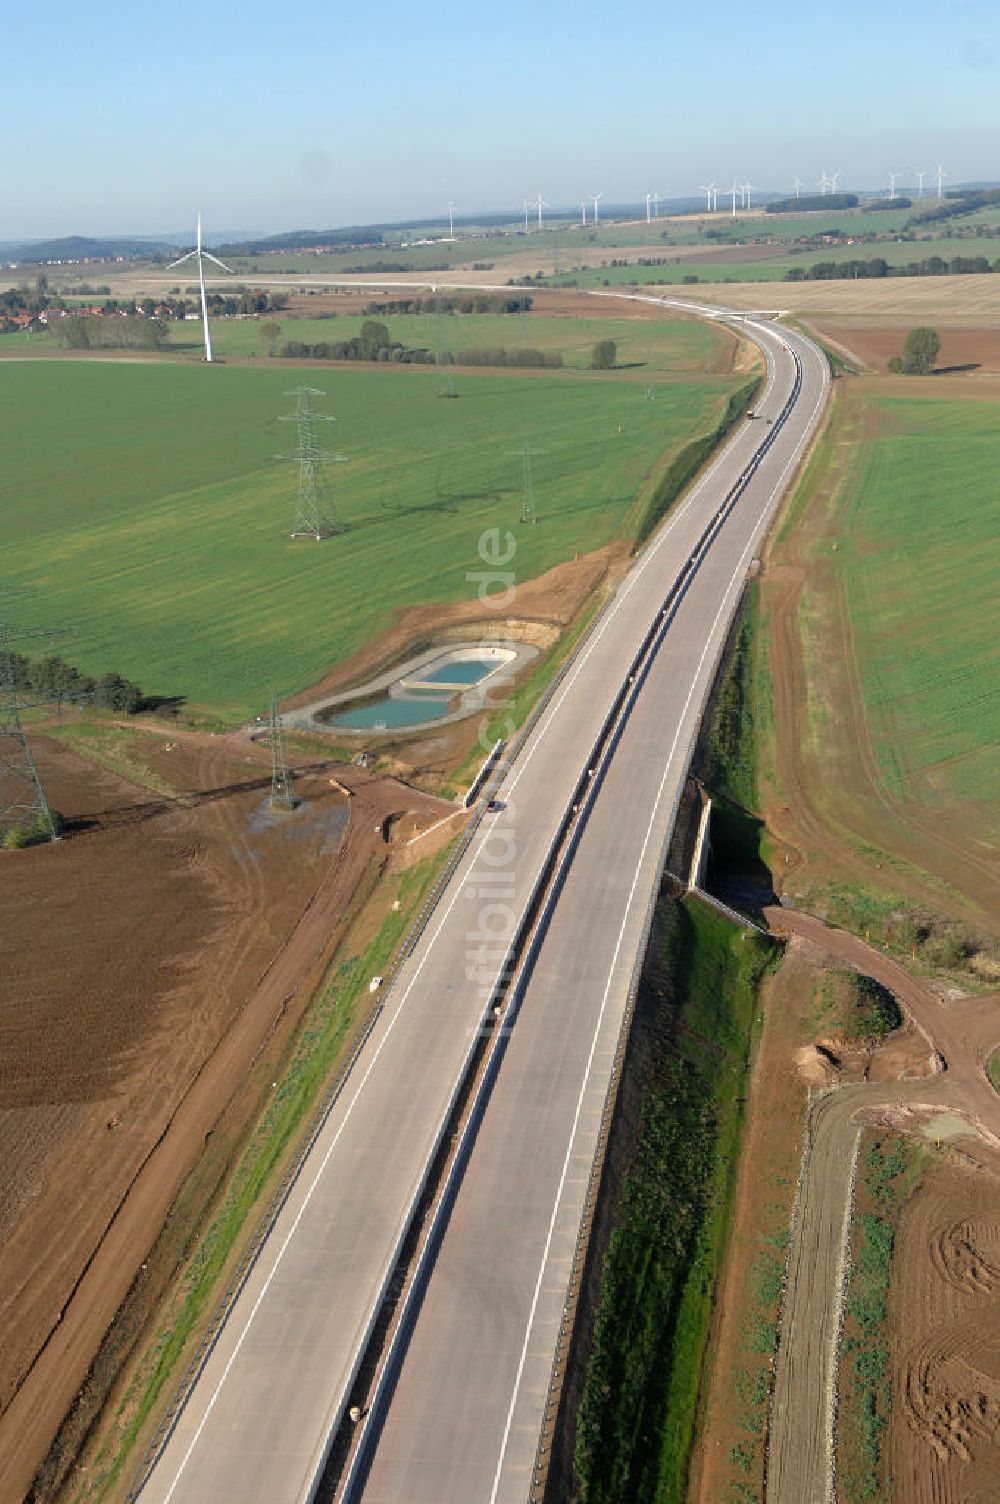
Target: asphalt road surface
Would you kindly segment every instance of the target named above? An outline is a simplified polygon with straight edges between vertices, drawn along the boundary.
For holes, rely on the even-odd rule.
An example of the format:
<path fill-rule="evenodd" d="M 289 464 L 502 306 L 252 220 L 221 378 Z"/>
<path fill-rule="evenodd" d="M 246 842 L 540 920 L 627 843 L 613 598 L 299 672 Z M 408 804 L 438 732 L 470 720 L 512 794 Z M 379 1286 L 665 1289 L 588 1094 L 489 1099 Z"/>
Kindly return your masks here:
<path fill-rule="evenodd" d="M 756 411 L 775 417 L 796 385 L 796 352 L 803 378 L 795 407 L 687 590 L 622 735 L 549 926 L 433 1272 L 365 1488 L 365 1499 L 438 1503 L 525 1498 L 580 1209 L 625 1001 L 702 708 L 753 551 L 819 419 L 829 384 L 825 360 L 805 339 L 762 323 L 744 326 L 768 354 L 769 380 Z M 392 986 L 382 1015 L 326 1123 L 141 1492 L 142 1504 L 297 1504 L 311 1497 L 429 1164 L 478 1033 L 501 945 L 480 933 L 524 909 L 600 726 L 650 623 L 705 525 L 764 439 L 765 421 L 746 422 L 637 560 L 514 761 L 498 794 L 505 807 L 484 819 L 416 948 Z"/>

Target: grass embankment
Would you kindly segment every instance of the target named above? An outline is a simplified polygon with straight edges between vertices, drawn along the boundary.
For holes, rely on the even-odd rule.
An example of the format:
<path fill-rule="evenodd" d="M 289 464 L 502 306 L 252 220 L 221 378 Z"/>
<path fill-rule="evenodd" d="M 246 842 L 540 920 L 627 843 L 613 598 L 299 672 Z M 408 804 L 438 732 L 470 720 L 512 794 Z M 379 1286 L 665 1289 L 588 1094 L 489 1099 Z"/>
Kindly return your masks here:
<path fill-rule="evenodd" d="M 294 426 L 277 421 L 293 407 L 288 370 L 204 365 L 47 362 L 0 366 L 0 396 L 8 416 L 0 494 L 5 584 L 36 591 L 30 619 L 39 626 L 73 625 L 73 659 L 84 672 L 120 671 L 155 695 L 181 696 L 236 720 L 260 710 L 272 685 L 285 694 L 308 686 L 392 624 L 402 607 L 474 600 L 479 540 L 485 528 L 517 528 L 522 504 L 522 443 L 530 441 L 539 526 L 518 529 L 517 577 L 523 581 L 619 537 L 648 475 L 697 434 L 713 430 L 739 378 L 700 376 L 662 386 L 654 402 L 645 401 L 642 384 L 615 374 L 459 377 L 459 401 L 439 402 L 435 371 L 370 367 L 323 371 L 318 409 L 338 418 L 332 441 L 349 459 L 331 470 L 334 505 L 348 531 L 321 544 L 291 540 L 296 473 L 273 456 L 294 446 Z"/>
<path fill-rule="evenodd" d="M 731 634 L 729 646 L 716 684 L 694 767 L 713 799 L 711 830 L 712 860 L 711 870 L 713 885 L 739 909 L 753 914 L 772 897 L 765 825 L 758 815 L 758 763 L 762 753 L 761 732 L 773 725 L 773 701 L 758 585 L 749 585 Z"/>
<path fill-rule="evenodd" d="M 637 1142 L 605 1259 L 591 1355 L 577 1418 L 575 1456 L 579 1496 L 588 1503 L 680 1504 L 684 1498 L 716 1279 L 728 1225 L 742 1115 L 743 1092 L 758 981 L 775 952 L 772 942 L 742 931 L 694 900 L 662 901 L 654 926 L 637 1004 L 636 1026 L 648 1039 L 648 1070 Z"/>
<path fill-rule="evenodd" d="M 872 1140 L 865 1154 L 859 1189 L 859 1213 L 856 1221 L 841 1360 L 845 1370 L 841 1385 L 839 1485 L 846 1504 L 887 1504 L 892 1497 L 892 1480 L 886 1476 L 882 1445 L 892 1406 L 890 1354 L 886 1336 L 887 1301 L 895 1236 L 902 1207 L 914 1188 L 923 1163 L 921 1151 L 897 1137 L 887 1146 L 884 1140 Z"/>
<path fill-rule="evenodd" d="M 353 1029 L 360 1020 L 370 977 L 384 972 L 447 857 L 449 848 L 389 880 L 379 891 L 379 905 L 387 911 L 377 931 L 360 953 L 344 955 L 312 1008 L 297 1039 L 292 1057 L 232 1174 L 211 1221 L 196 1246 L 150 1348 L 140 1360 L 107 1441 L 77 1499 L 103 1499 L 126 1465 L 136 1465 L 133 1446 L 166 1387 L 179 1379 L 179 1359 L 190 1357 L 189 1344 L 221 1295 L 220 1282 L 252 1216 L 261 1214 L 265 1197 L 339 1061 Z"/>
<path fill-rule="evenodd" d="M 988 1078 L 996 1091 L 1000 1094 L 1000 1050 L 996 1050 L 988 1059 L 986 1068 Z"/>

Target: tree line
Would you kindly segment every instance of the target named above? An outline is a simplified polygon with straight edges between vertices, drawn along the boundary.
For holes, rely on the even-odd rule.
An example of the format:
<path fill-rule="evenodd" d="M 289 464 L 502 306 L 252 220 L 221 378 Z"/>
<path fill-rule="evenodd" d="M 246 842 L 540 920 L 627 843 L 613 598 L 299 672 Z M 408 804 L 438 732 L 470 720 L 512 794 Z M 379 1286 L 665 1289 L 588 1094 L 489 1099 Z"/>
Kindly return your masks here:
<path fill-rule="evenodd" d="M 366 312 L 371 315 L 458 314 L 487 314 L 504 315 L 530 312 L 534 303 L 530 294 L 464 294 L 459 295 L 438 295 L 423 297 L 396 297 L 384 300 L 374 300 L 367 305 Z"/>
<path fill-rule="evenodd" d="M 68 314 L 50 322 L 49 326 L 60 347 L 75 350 L 112 349 L 130 349 L 158 351 L 168 347 L 170 340 L 170 329 L 160 318 L 126 314 L 116 317 L 87 314 Z"/>
<path fill-rule="evenodd" d="M 440 356 L 428 347 L 407 347 L 400 341 L 392 339 L 388 326 L 377 320 L 366 320 L 359 335 L 345 341 L 305 343 L 297 340 L 286 341 L 280 352 L 284 358 L 415 364 L 451 364 L 471 366 L 498 366 L 533 368 L 559 368 L 563 363 L 561 354 L 525 347 L 511 349 L 504 347 L 475 347 L 456 352 L 441 352 Z M 275 326 L 264 325 L 262 335 Z"/>
<path fill-rule="evenodd" d="M 1000 272 L 1000 258 L 991 264 L 986 256 L 957 256 L 947 259 L 936 254 L 920 260 L 898 265 L 891 265 L 882 257 L 836 261 L 817 262 L 812 267 L 796 267 L 788 269 L 784 275 L 785 282 L 799 282 L 811 280 L 877 279 L 889 277 L 899 277 L 986 274 Z"/>
<path fill-rule="evenodd" d="M 119 673 L 109 672 L 97 678 L 82 673 L 55 654 L 35 661 L 20 653 L 11 652 L 13 685 L 18 691 L 56 702 L 68 699 L 83 700 L 100 707 L 131 715 L 145 708 L 147 701 L 140 686 Z"/>

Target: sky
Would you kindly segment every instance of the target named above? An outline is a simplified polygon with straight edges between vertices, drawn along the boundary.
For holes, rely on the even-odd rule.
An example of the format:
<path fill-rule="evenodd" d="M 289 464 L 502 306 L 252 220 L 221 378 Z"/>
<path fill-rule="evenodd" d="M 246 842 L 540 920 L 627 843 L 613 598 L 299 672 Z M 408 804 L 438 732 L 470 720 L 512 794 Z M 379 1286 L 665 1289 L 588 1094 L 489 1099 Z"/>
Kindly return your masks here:
<path fill-rule="evenodd" d="M 951 182 L 1000 178 L 1000 0 L 775 0 L 677 4 L 675 0 L 633 0 L 628 4 L 516 0 L 488 7 L 429 0 L 424 5 L 300 0 L 287 7 L 246 0 L 238 8 L 181 0 L 154 8 L 96 0 L 82 10 L 73 0 L 7 0 L 0 119 L 5 149 L 0 167 L 0 241 L 65 234 L 152 234 L 183 230 L 201 209 L 207 229 L 269 232 L 438 216 L 453 198 L 460 213 L 516 205 L 539 192 L 556 207 L 600 191 L 610 203 L 687 195 L 712 178 L 727 186 L 734 175 L 763 189 L 787 190 L 796 174 L 811 187 L 823 172 L 841 171 L 840 188 L 877 187 L 899 170 L 901 192 L 917 170 L 945 164 Z"/>

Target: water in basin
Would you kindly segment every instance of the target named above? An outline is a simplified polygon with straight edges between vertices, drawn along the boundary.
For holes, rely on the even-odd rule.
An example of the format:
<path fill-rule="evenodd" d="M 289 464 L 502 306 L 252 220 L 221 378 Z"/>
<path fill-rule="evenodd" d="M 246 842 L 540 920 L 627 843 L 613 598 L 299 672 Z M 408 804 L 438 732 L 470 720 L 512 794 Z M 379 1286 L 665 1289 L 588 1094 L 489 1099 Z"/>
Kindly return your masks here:
<path fill-rule="evenodd" d="M 449 710 L 450 699 L 430 695 L 404 699 L 386 697 L 348 711 L 329 720 L 327 725 L 354 730 L 394 729 L 423 724 L 445 716 Z"/>
<path fill-rule="evenodd" d="M 469 658 L 463 660 L 447 662 L 432 671 L 412 676 L 424 683 L 434 683 L 472 685 L 484 678 L 498 666 L 498 660 L 494 658 Z"/>

